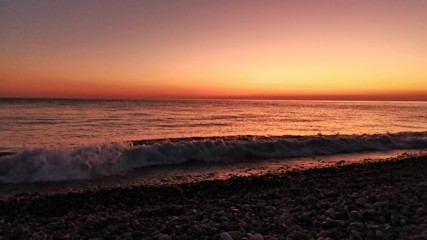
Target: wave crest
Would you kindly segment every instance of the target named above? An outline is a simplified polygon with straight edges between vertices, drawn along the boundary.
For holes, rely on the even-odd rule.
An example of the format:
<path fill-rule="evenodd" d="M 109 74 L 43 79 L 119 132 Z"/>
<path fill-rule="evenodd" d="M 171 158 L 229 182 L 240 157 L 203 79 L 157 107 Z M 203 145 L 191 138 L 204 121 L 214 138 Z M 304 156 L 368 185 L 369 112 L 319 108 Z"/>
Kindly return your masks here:
<path fill-rule="evenodd" d="M 180 164 L 195 161 L 206 163 L 223 163 L 261 159 L 270 159 L 327 155 L 342 153 L 355 153 L 367 151 L 381 151 L 397 149 L 414 149 L 427 148 L 427 131 L 418 133 L 379 134 L 369 135 L 345 135 L 323 136 L 282 136 L 278 137 L 244 136 L 155 140 L 94 145 L 72 148 L 39 148 L 27 149 L 12 155 L 0 157 L 0 182 L 16 182 L 54 181 L 83 179 L 118 174 L 137 168 L 162 165 Z"/>

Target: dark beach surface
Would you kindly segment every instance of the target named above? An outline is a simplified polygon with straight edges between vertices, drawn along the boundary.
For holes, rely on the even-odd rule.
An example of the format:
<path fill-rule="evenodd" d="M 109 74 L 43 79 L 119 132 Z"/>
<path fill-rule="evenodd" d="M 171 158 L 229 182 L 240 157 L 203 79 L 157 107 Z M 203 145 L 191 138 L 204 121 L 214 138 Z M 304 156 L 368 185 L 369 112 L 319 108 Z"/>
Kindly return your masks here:
<path fill-rule="evenodd" d="M 0 201 L 0 239 L 164 239 L 337 239 L 427 239 L 427 154 L 413 156 L 408 155 L 385 161 L 370 161 L 345 165 L 336 164 L 328 167 L 235 177 L 224 180 L 212 180 L 168 185 L 140 186 L 133 185 L 56 194 L 19 194 L 7 200 Z"/>

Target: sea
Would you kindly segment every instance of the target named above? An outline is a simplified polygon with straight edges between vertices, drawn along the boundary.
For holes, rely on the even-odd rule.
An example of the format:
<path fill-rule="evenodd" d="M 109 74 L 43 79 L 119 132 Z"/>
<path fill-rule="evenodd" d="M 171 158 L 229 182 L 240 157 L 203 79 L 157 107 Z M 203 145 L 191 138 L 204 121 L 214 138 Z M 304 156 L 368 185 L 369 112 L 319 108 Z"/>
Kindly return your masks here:
<path fill-rule="evenodd" d="M 134 169 L 154 166 L 188 164 L 195 162 L 207 164 L 217 164 L 268 159 L 281 159 L 374 151 L 387 151 L 397 149 L 427 149 L 427 102 L 361 101 L 312 101 L 290 100 L 95 100 L 73 99 L 0 99 L 0 182 L 22 182 L 57 181 L 83 179 L 118 174 Z"/>

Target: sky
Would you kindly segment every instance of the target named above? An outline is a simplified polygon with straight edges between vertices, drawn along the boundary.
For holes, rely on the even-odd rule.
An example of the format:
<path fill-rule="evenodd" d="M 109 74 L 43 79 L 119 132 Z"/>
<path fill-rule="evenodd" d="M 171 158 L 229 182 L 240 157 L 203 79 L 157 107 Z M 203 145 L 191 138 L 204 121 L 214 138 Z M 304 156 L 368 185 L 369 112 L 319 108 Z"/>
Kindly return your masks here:
<path fill-rule="evenodd" d="M 237 0 L 142 0 L 138 1 L 86 0 L 67 1 L 63 0 L 29 1 L 2 0 L 0 6 L 0 97 L 111 98 L 229 98 L 379 100 L 427 100 L 427 0 L 301 0 L 297 1 Z"/>

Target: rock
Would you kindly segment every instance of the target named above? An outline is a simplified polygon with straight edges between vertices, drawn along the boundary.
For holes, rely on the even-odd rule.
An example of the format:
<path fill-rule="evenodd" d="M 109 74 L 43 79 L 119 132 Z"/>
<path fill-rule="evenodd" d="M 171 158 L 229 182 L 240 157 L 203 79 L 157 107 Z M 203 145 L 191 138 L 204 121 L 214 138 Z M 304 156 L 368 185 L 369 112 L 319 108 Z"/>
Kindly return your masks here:
<path fill-rule="evenodd" d="M 358 231 L 354 230 L 351 230 L 351 234 L 357 239 L 359 240 L 363 240 L 363 239 Z"/>
<path fill-rule="evenodd" d="M 350 217 L 354 219 L 360 218 L 359 217 L 359 212 L 355 210 L 354 210 L 350 212 Z"/>
<path fill-rule="evenodd" d="M 362 223 L 358 222 L 351 222 L 348 228 L 350 230 L 364 231 L 365 227 L 366 226 Z"/>
<path fill-rule="evenodd" d="M 330 232 L 327 230 L 323 230 L 317 234 L 316 237 L 319 238 L 326 238 L 330 236 Z"/>
<path fill-rule="evenodd" d="M 316 219 L 314 219 L 311 224 L 311 226 L 315 228 L 319 228 L 321 225 L 320 221 L 319 221 Z"/>
<path fill-rule="evenodd" d="M 233 224 L 231 222 L 225 221 L 221 223 L 221 226 L 224 230 L 229 231 L 227 230 L 232 230 L 233 228 Z"/>
<path fill-rule="evenodd" d="M 230 208 L 231 212 L 236 213 L 240 212 L 240 210 L 239 209 L 235 207 L 232 207 Z"/>
<path fill-rule="evenodd" d="M 171 237 L 169 235 L 165 234 L 161 234 L 158 239 L 159 240 L 171 240 Z"/>
<path fill-rule="evenodd" d="M 203 224 L 205 224 L 209 222 L 209 219 L 208 218 L 204 218 L 201 222 Z"/>
<path fill-rule="evenodd" d="M 240 221 L 238 225 L 243 228 L 247 228 L 248 226 L 247 222 L 243 220 L 241 222 Z"/>
<path fill-rule="evenodd" d="M 293 225 L 290 227 L 288 229 L 289 232 L 299 232 L 303 230 L 304 229 L 300 226 L 296 224 L 294 225 Z"/>
<path fill-rule="evenodd" d="M 340 227 L 345 225 L 345 222 L 341 220 L 335 220 L 330 218 L 326 218 L 326 219 L 322 224 L 322 226 L 332 228 Z"/>
<path fill-rule="evenodd" d="M 264 207 L 264 208 L 266 212 L 274 212 L 275 210 L 276 209 L 272 206 L 268 205 Z"/>
<path fill-rule="evenodd" d="M 263 235 L 259 234 L 260 233 L 256 233 L 250 237 L 249 240 L 264 240 L 264 239 Z"/>
<path fill-rule="evenodd" d="M 383 238 L 383 234 L 384 235 L 380 230 L 376 230 L 375 233 L 375 237 L 380 239 Z"/>
<path fill-rule="evenodd" d="M 333 208 L 329 208 L 329 209 L 325 211 L 325 214 L 329 216 L 334 216 L 335 214 L 335 210 Z"/>
<path fill-rule="evenodd" d="M 423 187 L 427 187 L 427 181 L 423 181 L 425 182 L 420 182 L 418 185 L 418 186 Z"/>
<path fill-rule="evenodd" d="M 363 206 L 367 209 L 374 209 L 374 206 L 370 204 L 367 203 Z"/>
<path fill-rule="evenodd" d="M 229 231 L 228 234 L 234 239 L 240 239 L 244 234 L 245 236 L 245 233 L 238 231 Z"/>
<path fill-rule="evenodd" d="M 135 238 L 142 238 L 144 234 L 140 231 L 135 231 L 132 233 L 132 237 Z"/>
<path fill-rule="evenodd" d="M 383 208 L 387 206 L 387 202 L 381 201 L 379 202 L 375 202 L 373 205 L 374 207 L 378 209 L 379 208 Z"/>
<path fill-rule="evenodd" d="M 220 234 L 220 240 L 233 240 L 233 239 L 229 233 L 225 232 L 224 232 Z"/>
<path fill-rule="evenodd" d="M 259 208 L 264 208 L 266 205 L 267 203 L 268 202 L 262 199 L 258 199 L 256 206 Z"/>
<path fill-rule="evenodd" d="M 427 208 L 423 207 L 419 207 L 421 208 L 417 208 L 416 213 L 416 215 L 421 216 L 427 215 Z"/>
<path fill-rule="evenodd" d="M 312 222 L 312 218 L 310 217 L 308 213 L 304 213 L 298 218 L 303 222 L 308 223 Z"/>
<path fill-rule="evenodd" d="M 390 220 L 393 225 L 398 225 L 400 222 L 400 218 L 399 220 L 398 216 L 392 214 L 390 217 Z"/>
<path fill-rule="evenodd" d="M 366 199 L 362 198 L 358 198 L 357 200 L 356 198 L 356 202 L 355 200 L 356 204 L 357 204 L 361 206 L 364 206 L 366 203 Z"/>
<path fill-rule="evenodd" d="M 210 227 L 207 231 L 207 235 L 212 236 L 216 235 L 218 231 L 216 227 Z"/>
<path fill-rule="evenodd" d="M 242 206 L 241 204 L 241 209 L 245 211 L 247 211 L 251 210 L 252 207 L 251 206 L 247 204 L 243 204 Z"/>
<path fill-rule="evenodd" d="M 130 238 L 132 236 L 132 232 L 126 232 L 121 235 L 126 238 Z"/>
<path fill-rule="evenodd" d="M 335 191 L 333 190 L 331 190 L 327 192 L 326 191 L 325 196 L 329 197 L 333 197 L 339 194 Z"/>
<path fill-rule="evenodd" d="M 198 236 L 202 234 L 202 230 L 196 226 L 192 226 L 187 229 L 187 234 L 189 234 L 191 236 Z"/>
<path fill-rule="evenodd" d="M 309 235 L 301 232 L 296 232 L 289 234 L 286 239 L 293 240 L 306 240 L 310 239 Z"/>

